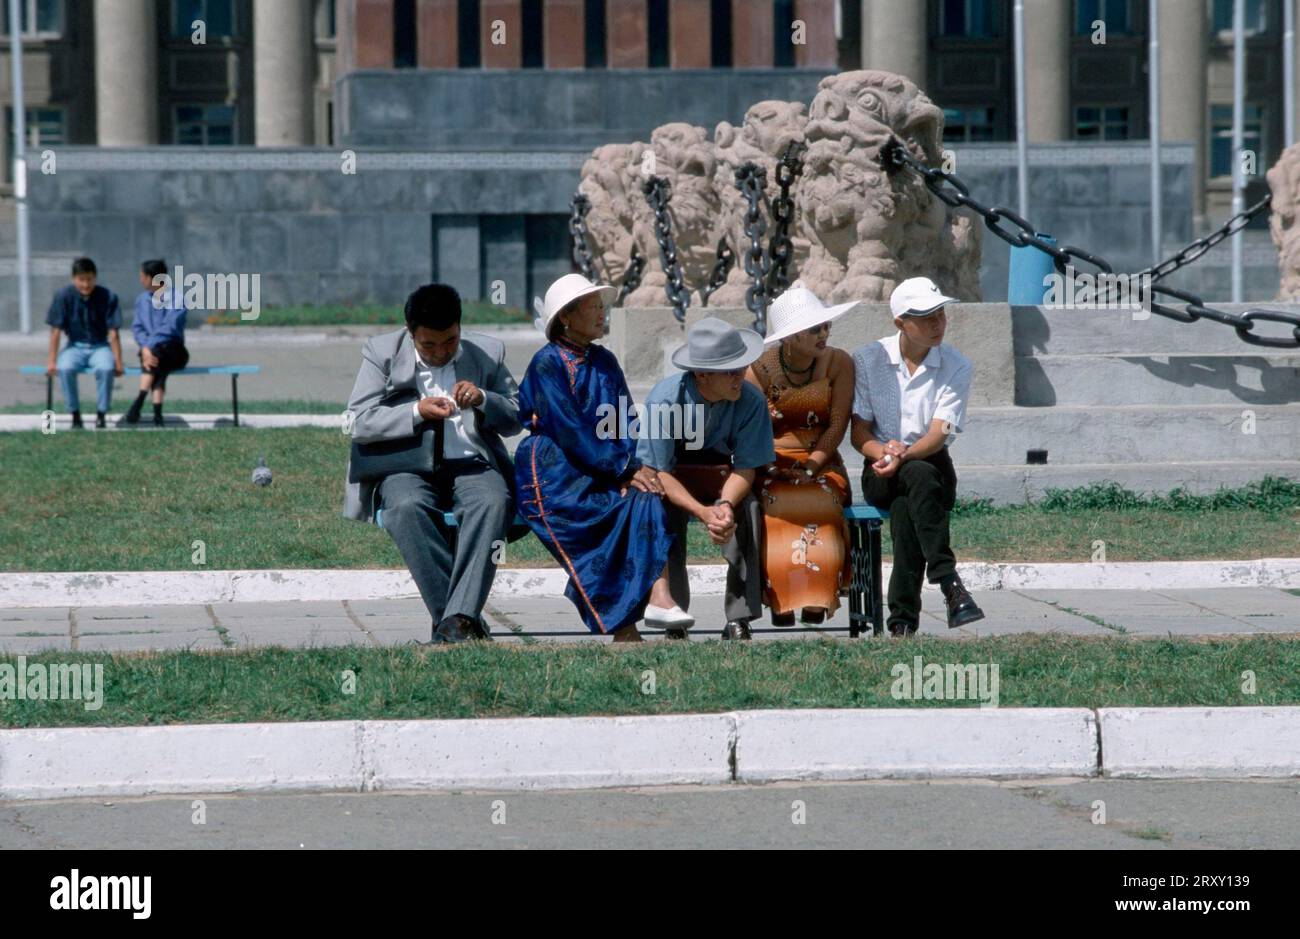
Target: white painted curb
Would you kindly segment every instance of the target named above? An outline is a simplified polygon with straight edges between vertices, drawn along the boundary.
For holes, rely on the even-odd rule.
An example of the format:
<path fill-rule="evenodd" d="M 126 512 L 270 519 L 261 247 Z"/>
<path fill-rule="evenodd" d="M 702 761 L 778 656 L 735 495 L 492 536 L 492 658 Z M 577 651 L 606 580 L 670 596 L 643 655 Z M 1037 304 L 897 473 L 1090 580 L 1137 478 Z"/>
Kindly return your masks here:
<path fill-rule="evenodd" d="M 363 791 L 474 788 L 498 790 L 891 778 L 1095 776 L 1164 778 L 1300 776 L 1300 707 L 1102 709 L 1098 714 L 1083 708 L 787 710 L 665 716 L 279 723 L 145 727 L 0 730 L 0 800 L 189 793 L 325 790 Z"/>
<path fill-rule="evenodd" d="M 1097 773 L 1096 719 L 1091 710 L 1081 708 L 951 709 L 902 709 L 749 711 L 738 713 L 736 764 L 737 782 L 750 783 L 784 780 L 839 780 L 883 778 L 1025 776 L 1088 776 Z"/>
<path fill-rule="evenodd" d="M 341 429 L 342 418 L 340 414 L 240 414 L 240 426 L 254 429 L 308 427 Z M 161 432 L 180 429 L 195 430 L 227 429 L 233 427 L 233 416 L 229 413 L 170 413 L 166 415 L 167 425 Z M 0 432 L 16 432 L 39 431 L 44 430 L 43 405 L 32 405 L 33 414 L 0 415 Z M 113 417 L 105 431 L 94 431 L 87 428 L 87 433 L 104 432 L 156 433 L 161 431 L 147 424 L 118 428 Z M 56 412 L 55 433 L 71 432 L 71 415 Z"/>
<path fill-rule="evenodd" d="M 367 778 L 365 788 L 378 790 L 463 788 L 504 789 L 597 788 L 619 786 L 720 783 L 731 781 L 729 756 L 735 721 L 729 714 L 582 718 L 536 718 L 487 720 L 369 721 L 363 724 L 363 749 Z"/>
<path fill-rule="evenodd" d="M 246 602 L 274 602 L 400 599 L 419 596 L 407 570 L 361 569 L 286 569 L 280 570 L 0 573 L 0 608 L 88 606 L 143 606 Z M 964 581 L 972 590 L 1049 589 L 1193 589 L 1211 587 L 1251 587 L 1300 588 L 1300 557 L 1249 561 L 1011 564 L 970 563 L 958 565 Z M 498 569 L 490 597 L 499 602 L 513 597 L 562 598 L 568 580 L 566 572 L 553 568 L 523 569 Z M 716 595 L 725 591 L 726 566 L 720 565 L 691 565 L 688 570 L 692 595 Z M 886 582 L 892 567 L 883 566 Z"/>
<path fill-rule="evenodd" d="M 1106 776 L 1138 778 L 1200 777 L 1205 778 L 1269 777 L 1300 777 L 1300 707 L 1216 707 L 1212 708 L 1144 708 L 1099 710 L 1104 767 Z"/>

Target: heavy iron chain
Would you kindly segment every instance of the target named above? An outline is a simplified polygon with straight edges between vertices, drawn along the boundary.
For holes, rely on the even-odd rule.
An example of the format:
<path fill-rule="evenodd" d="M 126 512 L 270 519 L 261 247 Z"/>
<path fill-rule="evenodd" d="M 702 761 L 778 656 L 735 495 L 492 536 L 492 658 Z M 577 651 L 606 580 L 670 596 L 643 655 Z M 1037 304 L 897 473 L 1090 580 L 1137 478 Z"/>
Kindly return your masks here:
<path fill-rule="evenodd" d="M 597 282 L 597 278 L 594 259 L 589 244 L 589 233 L 584 219 L 591 209 L 591 203 L 587 196 L 579 192 L 574 195 L 571 204 L 571 215 L 569 221 L 569 230 L 573 240 L 572 257 L 581 272 L 589 281 Z"/>
<path fill-rule="evenodd" d="M 1202 298 L 1190 292 L 1156 283 L 1197 259 L 1223 240 L 1237 234 L 1257 215 L 1269 206 L 1272 196 L 1266 196 L 1256 204 L 1236 215 L 1213 233 L 1192 242 L 1168 259 L 1129 276 L 1133 278 L 1151 277 L 1151 311 L 1179 322 L 1190 323 L 1203 318 L 1233 327 L 1242 340 L 1255 345 L 1280 348 L 1300 347 L 1300 314 L 1268 309 L 1251 309 L 1239 315 L 1207 307 Z M 955 175 L 927 165 L 910 153 L 902 142 L 894 137 L 881 151 L 882 166 L 889 172 L 904 166 L 919 174 L 930 191 L 948 206 L 968 207 L 980 215 L 991 232 L 1014 247 L 1032 246 L 1052 257 L 1057 271 L 1065 276 L 1072 261 L 1079 260 L 1091 265 L 1104 274 L 1114 274 L 1111 265 L 1102 258 L 1077 247 L 1052 245 L 1039 238 L 1033 226 L 1013 211 L 1004 207 L 987 207 L 971 197 L 969 187 Z M 1253 334 L 1254 324 L 1260 321 L 1281 323 L 1292 327 L 1292 336 L 1272 337 Z M 1174 298 L 1182 304 L 1182 310 L 1155 302 L 1154 295 Z M 1117 285 L 1112 282 L 1105 296 L 1112 297 Z M 1003 219 L 1013 225 L 1014 229 L 1003 228 Z"/>
<path fill-rule="evenodd" d="M 716 260 L 706 285 L 700 289 L 700 293 L 703 306 L 707 307 L 710 296 L 724 285 L 734 264 L 734 255 L 724 236 L 718 241 Z"/>
<path fill-rule="evenodd" d="M 633 243 L 629 259 L 620 288 L 614 306 L 621 306 L 628 295 L 640 286 L 645 264 L 645 259 Z"/>
<path fill-rule="evenodd" d="M 793 254 L 793 244 L 788 234 L 794 213 L 794 203 L 790 196 L 790 188 L 803 169 L 802 156 L 807 147 L 803 141 L 794 141 L 786 149 L 775 170 L 779 193 L 770 205 L 775 227 L 769 249 L 771 269 L 767 285 L 767 298 L 774 299 L 789 287 L 788 270 Z"/>
<path fill-rule="evenodd" d="M 735 170 L 735 184 L 747 201 L 745 221 L 745 231 L 750 241 L 750 246 L 744 257 L 744 268 L 752 283 L 746 292 L 746 306 L 754 316 L 753 327 L 761 335 L 766 335 L 766 315 L 768 303 L 766 283 L 771 270 L 772 259 L 762 250 L 762 238 L 766 231 L 767 224 L 760 206 L 763 201 L 766 184 L 766 170 L 753 162 L 746 162 Z"/>
<path fill-rule="evenodd" d="M 685 323 L 685 313 L 690 301 L 689 292 L 685 287 L 681 266 L 678 260 L 672 232 L 671 219 L 667 210 L 671 194 L 669 182 L 665 177 L 652 176 L 643 185 L 643 191 L 655 216 L 655 232 L 666 277 L 665 290 L 670 304 L 679 323 Z"/>

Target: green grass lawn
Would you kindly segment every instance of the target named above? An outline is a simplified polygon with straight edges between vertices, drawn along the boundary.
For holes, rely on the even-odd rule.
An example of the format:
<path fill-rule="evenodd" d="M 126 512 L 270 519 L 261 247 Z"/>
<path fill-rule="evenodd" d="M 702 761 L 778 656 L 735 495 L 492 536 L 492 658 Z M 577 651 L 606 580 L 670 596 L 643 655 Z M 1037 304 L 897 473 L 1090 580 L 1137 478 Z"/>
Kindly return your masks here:
<path fill-rule="evenodd" d="M 211 314 L 206 317 L 206 322 L 213 325 L 255 325 L 276 327 L 392 324 L 398 326 L 404 323 L 402 305 L 326 305 L 321 306 L 272 307 L 262 309 L 257 320 L 242 320 L 239 312 Z M 466 326 L 487 325 L 532 324 L 533 317 L 518 308 L 500 306 L 479 301 L 462 301 L 462 321 Z"/>
<path fill-rule="evenodd" d="M 975 707 L 978 701 L 895 700 L 891 668 L 920 654 L 926 663 L 986 663 L 998 665 L 1000 707 L 1205 706 L 1285 705 L 1300 702 L 1300 643 L 1272 636 L 1202 641 L 1164 639 L 1144 641 L 1043 636 L 1019 636 L 963 641 L 930 638 L 863 642 L 651 643 L 625 649 L 597 643 L 532 646 L 477 645 L 438 651 L 412 646 L 121 655 L 56 653 L 28 656 L 27 662 L 104 664 L 104 705 L 88 712 L 81 701 L 0 701 L 0 726 L 14 727 L 362 719 L 391 719 L 691 713 L 770 708 Z M 1255 672 L 1257 694 L 1242 694 L 1242 672 Z M 342 693 L 344 671 L 355 674 L 355 694 Z M 643 694 L 648 670 L 654 673 L 654 694 Z"/>
<path fill-rule="evenodd" d="M 208 569 L 401 567 L 400 557 L 384 532 L 342 518 L 343 472 L 350 442 L 338 431 L 310 428 L 263 430 L 245 429 L 198 433 L 0 433 L 0 459 L 5 485 L 4 511 L 0 513 L 0 569 L 11 571 L 190 570 L 194 540 L 204 541 Z M 1274 482 L 1200 501 L 1176 497 L 1140 503 L 1114 487 L 1099 486 L 1060 494 L 1038 506 L 995 509 L 983 504 L 961 503 L 952 523 L 954 548 L 961 561 L 1089 561 L 1096 541 L 1104 541 L 1107 561 L 1300 557 L 1300 483 Z M 531 536 L 506 549 L 507 566 L 553 565 L 550 554 Z M 690 555 L 701 560 L 720 559 L 700 527 L 691 525 Z M 250 475 L 259 453 L 264 453 L 276 481 L 265 490 L 251 485 Z"/>

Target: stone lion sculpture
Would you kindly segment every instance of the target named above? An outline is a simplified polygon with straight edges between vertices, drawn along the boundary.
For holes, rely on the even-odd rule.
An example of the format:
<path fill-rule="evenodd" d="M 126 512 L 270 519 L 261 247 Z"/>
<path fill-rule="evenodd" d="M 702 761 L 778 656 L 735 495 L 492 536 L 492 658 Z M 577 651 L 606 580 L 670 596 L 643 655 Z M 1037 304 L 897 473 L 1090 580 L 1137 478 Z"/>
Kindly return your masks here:
<path fill-rule="evenodd" d="M 743 261 L 751 243 L 744 227 L 748 202 L 735 184 L 736 169 L 750 161 L 765 169 L 769 201 L 779 195 L 776 167 L 790 143 L 803 142 L 808 110 L 802 102 L 760 101 L 748 110 L 740 128 L 724 122 L 718 124 L 714 134 L 714 150 L 716 161 L 714 184 L 722 205 L 721 232 L 733 252 L 735 262 L 724 285 L 710 295 L 709 304 L 717 306 L 743 306 L 752 280 L 745 272 Z M 790 280 L 808 254 L 809 242 L 800 234 L 797 203 L 790 230 L 793 246 Z M 768 228 L 762 240 L 763 250 L 767 252 L 775 220 L 763 209 Z M 792 188 L 792 195 L 801 183 L 797 179 Z"/>
<path fill-rule="evenodd" d="M 1272 196 L 1270 220 L 1270 230 L 1272 239 L 1278 250 L 1281 279 L 1280 299 L 1300 299 L 1300 213 L 1300 143 L 1286 149 L 1277 162 L 1266 174 Z"/>
<path fill-rule="evenodd" d="M 637 163 L 644 144 L 611 144 L 599 147 L 583 165 L 578 192 L 587 197 L 591 207 L 586 217 L 589 239 L 598 278 L 616 285 L 624 279 L 634 243 L 634 207 L 642 195 L 632 184 L 636 178 L 628 169 Z"/>
<path fill-rule="evenodd" d="M 872 69 L 831 75 L 820 82 L 805 131 L 808 144 L 803 178 L 796 192 L 803 232 L 811 243 L 810 256 L 798 273 L 809 289 L 830 302 L 886 300 L 899 281 L 915 275 L 928 275 L 946 292 L 963 299 L 979 298 L 978 271 L 981 245 L 973 211 L 951 209 L 932 195 L 917 174 L 903 170 L 889 172 L 881 166 L 881 149 L 895 135 L 917 157 L 934 166 L 942 161 L 943 114 L 913 82 L 896 74 Z"/>

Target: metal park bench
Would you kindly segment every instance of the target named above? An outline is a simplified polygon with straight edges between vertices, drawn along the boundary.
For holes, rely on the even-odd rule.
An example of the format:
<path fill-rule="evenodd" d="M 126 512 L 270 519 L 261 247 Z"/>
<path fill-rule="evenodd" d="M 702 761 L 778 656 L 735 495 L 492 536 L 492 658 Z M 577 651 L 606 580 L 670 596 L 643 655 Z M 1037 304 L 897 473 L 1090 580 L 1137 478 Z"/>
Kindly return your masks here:
<path fill-rule="evenodd" d="M 850 529 L 851 582 L 848 590 L 850 614 L 849 636 L 855 639 L 869 627 L 874 635 L 879 636 L 883 631 L 883 605 L 881 527 L 884 520 L 888 518 L 888 512 L 866 504 L 854 504 L 843 510 Z M 443 512 L 443 523 L 451 531 L 453 551 L 455 546 L 456 518 L 452 512 Z M 382 529 L 382 511 L 382 507 L 375 512 L 375 524 Z M 525 525 L 524 520 L 516 515 L 512 525 Z"/>
<path fill-rule="evenodd" d="M 229 375 L 231 379 L 233 422 L 235 426 L 239 426 L 238 397 L 238 376 L 243 375 L 251 375 L 260 373 L 260 367 L 252 365 L 220 365 L 212 366 L 189 367 L 169 373 L 168 378 L 180 375 Z M 44 366 L 29 365 L 20 367 L 20 373 L 24 375 L 45 375 L 47 380 L 46 410 L 53 410 L 53 394 L 54 376 L 49 375 Z M 143 370 L 138 367 L 129 367 L 124 370 L 126 375 L 141 375 Z M 79 370 L 80 374 L 94 374 L 94 369 L 87 368 Z"/>

